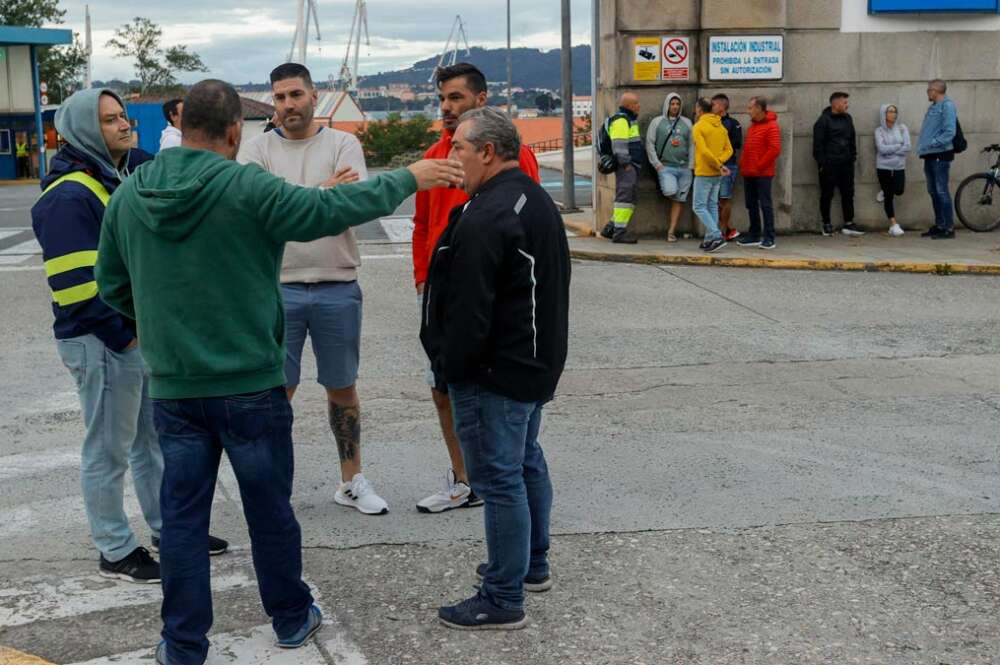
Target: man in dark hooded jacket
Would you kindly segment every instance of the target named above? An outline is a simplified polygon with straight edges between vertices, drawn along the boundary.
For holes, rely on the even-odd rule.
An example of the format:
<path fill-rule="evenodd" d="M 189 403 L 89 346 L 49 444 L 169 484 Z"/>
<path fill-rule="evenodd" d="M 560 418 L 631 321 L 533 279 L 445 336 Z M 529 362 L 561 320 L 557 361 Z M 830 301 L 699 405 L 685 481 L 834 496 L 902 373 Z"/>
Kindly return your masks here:
<path fill-rule="evenodd" d="M 100 297 L 94 271 L 104 209 L 112 193 L 135 168 L 152 157 L 147 153 L 131 149 L 131 127 L 120 98 L 108 89 L 91 89 L 78 92 L 65 101 L 55 116 L 55 127 L 68 143 L 53 158 L 50 171 L 41 182 L 43 193 L 31 210 L 34 232 L 42 248 L 46 276 L 53 295 L 54 332 L 60 357 L 76 382 L 86 429 L 82 450 L 81 483 L 92 538 L 100 554 L 99 572 L 102 576 L 140 583 L 160 583 L 160 568 L 147 549 L 139 545 L 123 506 L 124 474 L 130 465 L 139 504 L 152 534 L 152 548 L 157 549 L 162 521 L 159 498 L 164 464 L 152 419 L 152 406 L 148 396 L 148 371 L 139 350 L 134 322 L 109 307 Z M 224 541 L 212 539 L 212 553 L 223 553 L 228 546 Z"/>
<path fill-rule="evenodd" d="M 835 190 L 840 190 L 843 219 L 842 234 L 850 236 L 861 236 L 865 233 L 854 224 L 854 171 L 857 154 L 856 133 L 852 118 L 848 112 L 849 104 L 849 94 L 845 92 L 834 92 L 830 98 L 830 106 L 823 111 L 813 128 L 813 154 L 819 168 L 820 196 L 820 208 L 823 236 L 831 236 L 833 232 L 831 217 L 831 205 Z"/>

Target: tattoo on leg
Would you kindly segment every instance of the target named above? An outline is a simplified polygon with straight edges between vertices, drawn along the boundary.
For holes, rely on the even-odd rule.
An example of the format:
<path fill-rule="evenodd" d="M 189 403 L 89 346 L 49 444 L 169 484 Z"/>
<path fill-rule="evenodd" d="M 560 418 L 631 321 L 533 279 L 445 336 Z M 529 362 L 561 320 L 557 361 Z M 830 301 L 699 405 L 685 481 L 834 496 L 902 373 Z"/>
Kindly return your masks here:
<path fill-rule="evenodd" d="M 356 458 L 360 445 L 360 406 L 353 406 L 343 407 L 330 402 L 329 407 L 329 416 L 330 426 L 337 444 L 339 456 L 342 462 L 352 460 Z"/>

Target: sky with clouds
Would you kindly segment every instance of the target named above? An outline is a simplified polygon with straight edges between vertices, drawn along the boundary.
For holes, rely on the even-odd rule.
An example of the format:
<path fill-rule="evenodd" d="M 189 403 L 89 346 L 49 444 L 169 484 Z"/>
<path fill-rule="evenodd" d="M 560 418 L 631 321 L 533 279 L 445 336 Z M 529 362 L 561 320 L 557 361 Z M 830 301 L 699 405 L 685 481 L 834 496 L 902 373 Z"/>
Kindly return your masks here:
<path fill-rule="evenodd" d="M 105 44 L 116 29 L 138 15 L 151 19 L 163 29 L 163 46 L 183 44 L 201 56 L 212 76 L 235 83 L 264 82 L 271 68 L 288 58 L 296 21 L 297 0 L 170 0 L 164 3 L 147 0 L 62 0 L 60 6 L 67 11 L 64 27 L 83 33 L 85 4 L 90 4 L 94 48 L 93 75 L 95 80 L 134 78 L 133 64 L 128 60 L 114 58 Z M 501 47 L 506 45 L 506 0 L 474 0 L 468 4 L 435 0 L 367 0 L 371 46 L 362 45 L 359 68 L 362 75 L 403 68 L 442 51 L 456 13 L 462 15 L 471 46 Z M 318 0 L 318 11 L 321 40 L 315 41 L 315 28 L 310 36 L 308 64 L 317 80 L 339 71 L 347 46 L 355 0 Z M 561 41 L 560 0 L 511 0 L 513 45 L 547 49 L 558 48 Z M 572 0 L 573 44 L 590 42 L 590 0 Z M 184 74 L 179 77 L 184 83 L 204 78 L 205 74 Z"/>

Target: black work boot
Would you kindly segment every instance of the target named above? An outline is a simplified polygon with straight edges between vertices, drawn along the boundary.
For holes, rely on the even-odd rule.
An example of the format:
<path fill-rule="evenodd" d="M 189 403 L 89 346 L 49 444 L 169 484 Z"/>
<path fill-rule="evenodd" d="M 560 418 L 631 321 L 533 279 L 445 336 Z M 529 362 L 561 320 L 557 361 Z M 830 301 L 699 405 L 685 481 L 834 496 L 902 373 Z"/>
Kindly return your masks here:
<path fill-rule="evenodd" d="M 608 239 L 612 239 L 614 232 L 615 228 L 613 222 L 608 222 L 605 226 L 600 233 L 601 237 Z"/>
<path fill-rule="evenodd" d="M 627 233 L 627 229 L 624 227 L 616 228 L 613 233 L 612 242 L 618 244 L 636 244 L 637 241 L 634 237 Z"/>

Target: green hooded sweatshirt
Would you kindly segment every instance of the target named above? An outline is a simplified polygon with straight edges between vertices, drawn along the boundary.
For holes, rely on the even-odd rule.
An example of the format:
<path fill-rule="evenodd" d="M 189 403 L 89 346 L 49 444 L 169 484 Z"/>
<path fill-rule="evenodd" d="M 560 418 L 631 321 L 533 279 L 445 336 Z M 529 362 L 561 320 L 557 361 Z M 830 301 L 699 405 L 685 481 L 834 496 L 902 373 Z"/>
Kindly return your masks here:
<path fill-rule="evenodd" d="M 160 399 L 208 398 L 256 392 L 284 385 L 284 312 L 278 281 L 286 241 L 308 242 L 389 214 L 417 190 L 415 178 L 405 168 L 383 174 L 372 180 L 323 190 L 292 185 L 254 165 L 240 165 L 213 152 L 180 147 L 160 153 L 155 160 L 140 167 L 112 196 L 104 219 L 95 274 L 103 301 L 137 322 L 139 345 L 151 373 L 150 396 Z"/>

